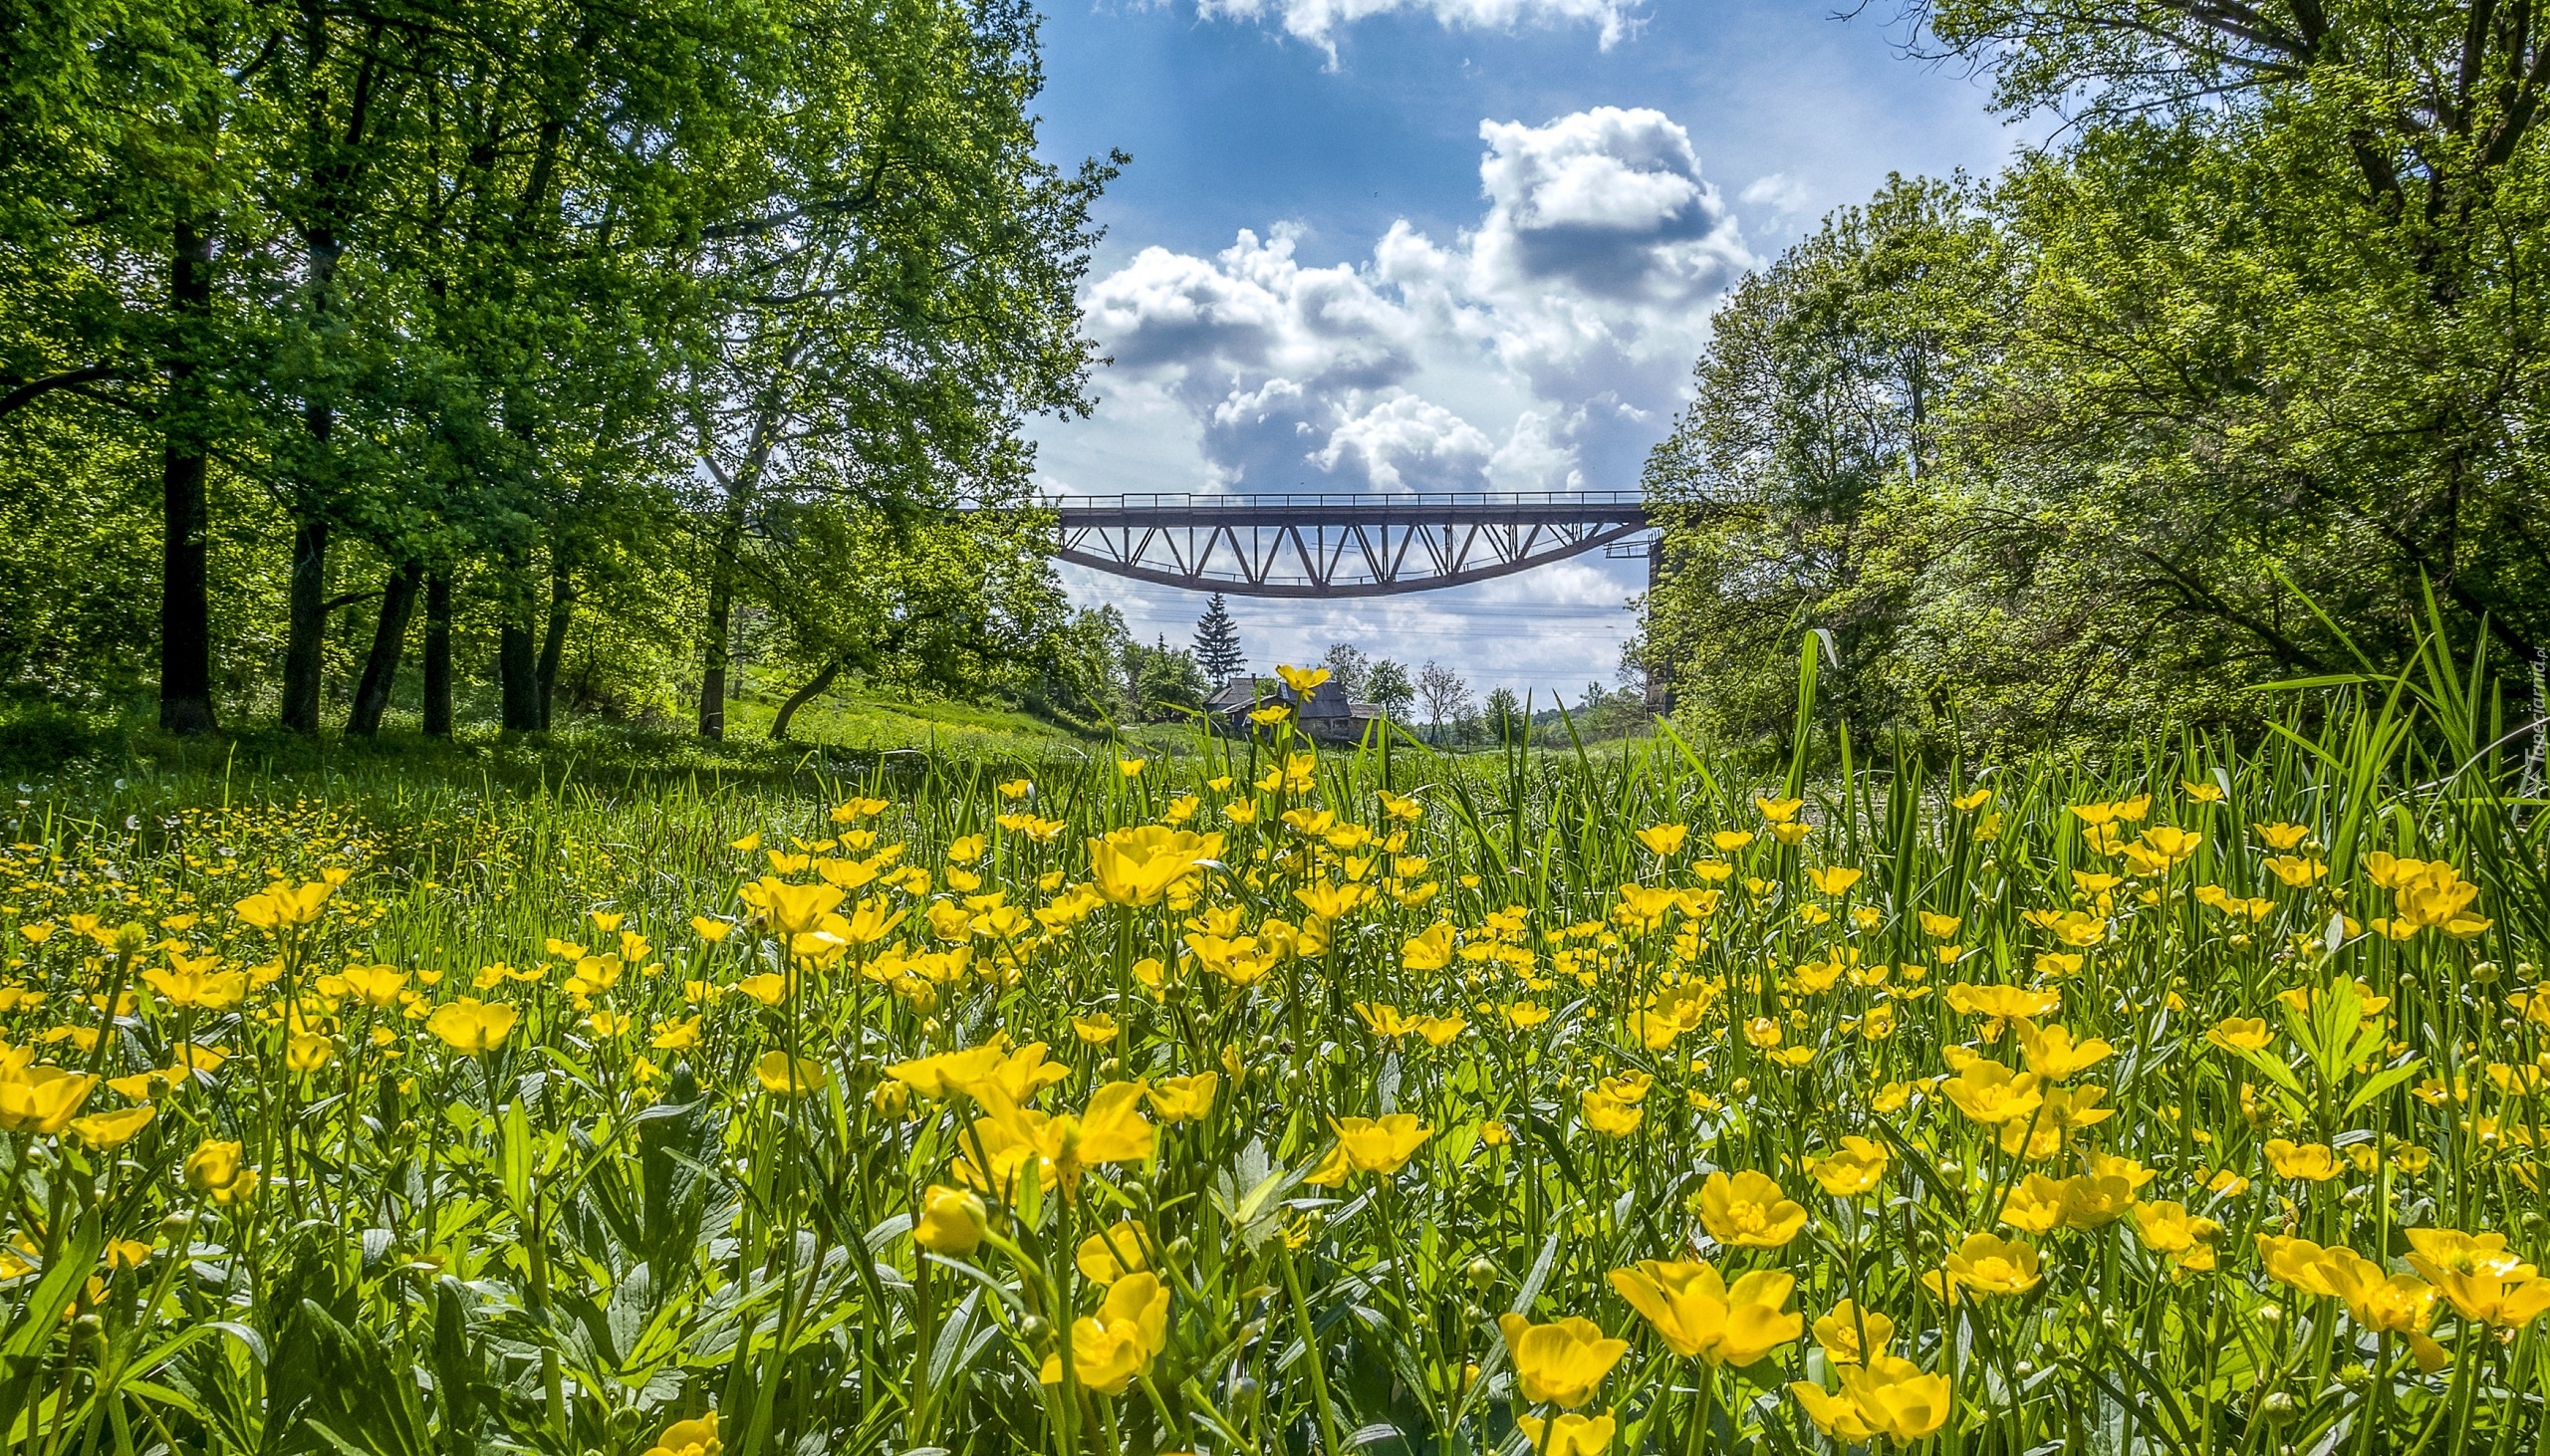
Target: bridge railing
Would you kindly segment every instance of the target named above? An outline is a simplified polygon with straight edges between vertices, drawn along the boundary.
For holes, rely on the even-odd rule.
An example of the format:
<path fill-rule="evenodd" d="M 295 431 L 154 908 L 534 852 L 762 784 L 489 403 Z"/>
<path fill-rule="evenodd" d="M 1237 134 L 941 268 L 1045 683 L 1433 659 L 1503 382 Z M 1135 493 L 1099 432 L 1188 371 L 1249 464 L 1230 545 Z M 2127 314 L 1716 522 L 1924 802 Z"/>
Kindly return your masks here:
<path fill-rule="evenodd" d="M 1569 491 L 1339 492 L 1335 493 L 1266 492 L 1226 493 L 1123 493 L 1103 495 L 1050 494 L 1038 498 L 1038 506 L 1059 512 L 1138 510 L 1142 511 L 1250 512 L 1269 510 L 1336 510 L 1344 512 L 1383 510 L 1420 512 L 1443 507 L 1637 507 L 1646 504 L 1643 493 L 1636 490 L 1579 490 Z"/>

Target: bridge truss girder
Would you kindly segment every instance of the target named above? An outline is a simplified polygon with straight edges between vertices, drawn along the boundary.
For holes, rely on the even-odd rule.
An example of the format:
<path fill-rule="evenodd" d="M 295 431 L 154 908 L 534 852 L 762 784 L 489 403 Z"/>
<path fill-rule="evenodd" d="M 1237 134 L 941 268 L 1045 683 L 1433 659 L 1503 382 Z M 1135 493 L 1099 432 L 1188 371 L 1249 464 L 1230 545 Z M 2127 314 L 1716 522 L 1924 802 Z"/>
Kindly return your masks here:
<path fill-rule="evenodd" d="M 1647 507 L 1636 491 L 1418 496 L 1180 496 L 1070 497 L 1048 502 L 1056 518 L 1057 558 L 1114 575 L 1186 589 L 1255 597 L 1309 599 L 1382 596 L 1435 590 L 1503 577 L 1610 545 L 1649 529 Z"/>

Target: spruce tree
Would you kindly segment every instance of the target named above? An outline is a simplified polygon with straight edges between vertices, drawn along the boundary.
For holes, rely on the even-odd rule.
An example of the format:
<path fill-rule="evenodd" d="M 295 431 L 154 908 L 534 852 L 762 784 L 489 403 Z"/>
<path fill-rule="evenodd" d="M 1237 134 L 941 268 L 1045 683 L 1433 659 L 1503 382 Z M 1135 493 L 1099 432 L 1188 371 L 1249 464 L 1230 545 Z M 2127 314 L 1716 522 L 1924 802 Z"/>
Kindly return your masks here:
<path fill-rule="evenodd" d="M 1220 593 L 1211 597 L 1194 635 L 1194 657 L 1210 681 L 1217 685 L 1239 674 L 1245 665 L 1236 625 Z"/>

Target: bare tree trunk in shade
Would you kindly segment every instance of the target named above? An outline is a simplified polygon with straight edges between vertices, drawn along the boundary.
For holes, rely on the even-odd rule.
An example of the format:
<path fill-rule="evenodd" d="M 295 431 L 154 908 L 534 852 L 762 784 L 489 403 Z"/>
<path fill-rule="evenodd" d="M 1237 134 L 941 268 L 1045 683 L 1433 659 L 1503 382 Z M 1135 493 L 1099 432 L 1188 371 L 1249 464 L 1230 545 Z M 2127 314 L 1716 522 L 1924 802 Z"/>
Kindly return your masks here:
<path fill-rule="evenodd" d="M 208 603 L 206 457 L 202 440 L 193 433 L 201 392 L 195 362 L 183 344 L 167 364 L 166 440 L 162 466 L 163 534 L 160 639 L 159 726 L 178 735 L 206 733 L 217 728 L 211 693 L 211 649 Z M 184 326 L 197 323 L 209 312 L 211 295 L 211 244 L 189 217 L 181 215 L 174 224 L 169 305 Z"/>
<path fill-rule="evenodd" d="M 544 730 L 551 728 L 557 677 L 572 616 L 574 598 L 572 575 L 565 567 L 553 565 L 550 603 L 546 628 L 536 667 L 539 727 Z"/>
<path fill-rule="evenodd" d="M 384 583 L 374 639 L 350 709 L 347 731 L 350 735 L 376 736 L 389 701 L 408 626 L 422 579 L 422 565 L 412 559 L 391 570 Z"/>
<path fill-rule="evenodd" d="M 449 576 L 438 572 L 428 576 L 425 585 L 425 625 L 423 647 L 423 732 L 430 736 L 449 738 L 453 730 L 451 667 L 451 597 Z"/>
<path fill-rule="evenodd" d="M 730 504 L 719 529 L 710 564 L 702 680 L 698 702 L 698 736 L 718 741 L 724 737 L 730 628 L 737 555 L 741 547 L 744 522 L 744 509 L 739 499 Z"/>
<path fill-rule="evenodd" d="M 294 534 L 289 594 L 289 615 L 280 718 L 281 726 L 290 731 L 315 734 L 319 729 L 325 627 L 329 610 L 326 599 L 326 555 L 331 528 L 324 520 L 304 519 Z"/>

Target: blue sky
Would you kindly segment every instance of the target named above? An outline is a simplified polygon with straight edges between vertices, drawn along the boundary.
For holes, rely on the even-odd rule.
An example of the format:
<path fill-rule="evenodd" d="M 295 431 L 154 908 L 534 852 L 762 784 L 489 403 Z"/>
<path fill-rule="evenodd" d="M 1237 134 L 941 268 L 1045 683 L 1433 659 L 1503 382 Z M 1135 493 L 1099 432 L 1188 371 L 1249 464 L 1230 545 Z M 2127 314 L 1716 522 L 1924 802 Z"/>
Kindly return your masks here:
<path fill-rule="evenodd" d="M 1905 58 L 1883 11 L 1841 22 L 1828 4 L 1737 0 L 1047 0 L 1043 140 L 1058 162 L 1121 147 L 1135 157 L 1098 208 L 1108 232 L 1081 300 L 1092 331 L 1117 361 L 1093 381 L 1102 405 L 1092 419 L 1038 423 L 1039 468 L 1049 488 L 1073 492 L 1627 488 L 1682 404 L 1709 311 L 1728 285 L 1837 207 L 1862 200 L 1891 173 L 1996 170 L 2023 138 L 1987 111 L 1980 81 Z M 1644 566 L 1597 557 L 1451 592 L 1334 603 L 1232 602 L 1257 669 L 1313 657 L 1334 640 L 1410 662 L 1441 659 L 1474 683 L 1576 697 L 1590 678 L 1610 679 Z M 1118 604 L 1139 636 L 1186 637 L 1202 599 L 1066 569 L 1077 599 Z"/>

